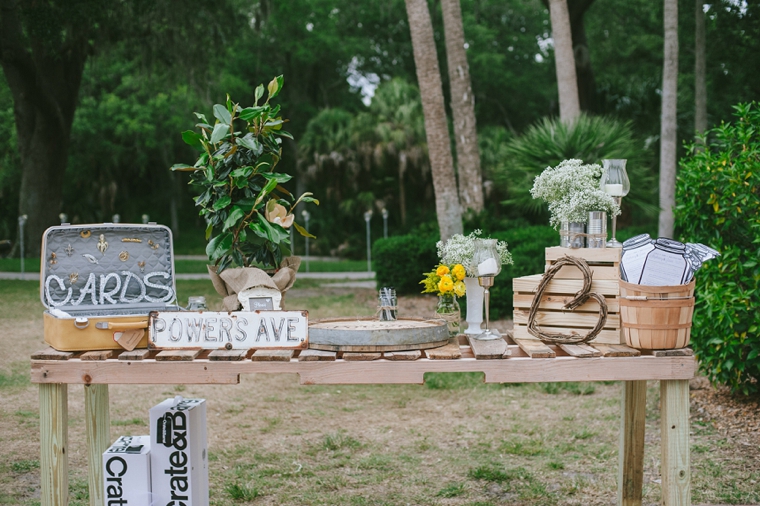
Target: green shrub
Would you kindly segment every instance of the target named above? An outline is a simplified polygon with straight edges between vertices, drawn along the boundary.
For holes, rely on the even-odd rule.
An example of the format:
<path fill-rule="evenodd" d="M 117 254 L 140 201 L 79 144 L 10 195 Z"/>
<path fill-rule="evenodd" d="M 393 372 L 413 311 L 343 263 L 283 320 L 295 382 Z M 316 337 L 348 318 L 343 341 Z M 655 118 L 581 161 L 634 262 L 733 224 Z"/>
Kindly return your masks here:
<path fill-rule="evenodd" d="M 492 319 L 511 318 L 513 310 L 513 297 L 512 282 L 513 278 L 534 274 L 543 273 L 545 264 L 545 248 L 559 245 L 559 235 L 557 231 L 548 226 L 528 226 L 490 234 L 491 237 L 507 242 L 514 264 L 503 268 L 501 273 L 496 277 L 494 286 L 491 290 L 490 305 L 490 314 Z"/>
<path fill-rule="evenodd" d="M 542 201 L 533 199 L 529 193 L 535 177 L 549 166 L 555 166 L 565 159 L 580 159 L 587 163 L 599 163 L 606 158 L 622 158 L 628 160 L 627 168 L 631 181 L 635 181 L 628 196 L 624 200 L 626 206 L 635 209 L 636 222 L 651 221 L 658 212 L 655 175 L 651 167 L 652 152 L 646 151 L 634 137 L 631 122 L 622 122 L 613 118 L 582 115 L 569 126 L 558 119 L 545 118 L 532 126 L 520 136 L 509 140 L 502 149 L 501 163 L 492 163 L 489 167 L 495 181 L 497 189 L 505 191 L 508 197 L 504 203 L 509 207 L 531 217 L 535 223 L 549 222 L 546 206 Z"/>
<path fill-rule="evenodd" d="M 760 343 L 758 339 L 757 311 L 760 306 L 760 266 L 758 262 L 760 255 L 760 118 L 759 103 L 754 103 L 735 106 L 737 120 L 731 124 L 723 124 L 709 131 L 703 145 L 689 145 L 689 154 L 681 160 L 676 192 L 676 226 L 684 241 L 704 243 L 720 251 L 722 256 L 705 264 L 696 274 L 696 303 L 693 320 L 692 343 L 702 368 L 713 382 L 727 384 L 732 390 L 746 394 L 760 394 Z"/>
<path fill-rule="evenodd" d="M 423 273 L 432 269 L 439 261 L 436 248 L 437 236 L 413 233 L 408 235 L 390 237 L 386 239 L 379 239 L 373 244 L 372 251 L 373 267 L 376 273 L 377 287 L 388 286 L 395 287 L 397 295 L 422 293 L 422 286 L 418 283 L 423 277 Z"/>

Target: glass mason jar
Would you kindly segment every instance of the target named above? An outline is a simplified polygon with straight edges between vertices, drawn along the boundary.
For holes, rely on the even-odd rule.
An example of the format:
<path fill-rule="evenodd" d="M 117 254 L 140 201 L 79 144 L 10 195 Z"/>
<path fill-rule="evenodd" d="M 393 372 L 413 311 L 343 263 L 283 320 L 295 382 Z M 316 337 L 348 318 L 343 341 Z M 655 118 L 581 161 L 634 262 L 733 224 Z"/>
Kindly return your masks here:
<path fill-rule="evenodd" d="M 460 332 L 460 307 L 457 301 L 455 293 L 447 293 L 439 295 L 438 302 L 436 309 L 436 316 L 446 321 L 449 333 L 449 337 L 456 337 Z"/>

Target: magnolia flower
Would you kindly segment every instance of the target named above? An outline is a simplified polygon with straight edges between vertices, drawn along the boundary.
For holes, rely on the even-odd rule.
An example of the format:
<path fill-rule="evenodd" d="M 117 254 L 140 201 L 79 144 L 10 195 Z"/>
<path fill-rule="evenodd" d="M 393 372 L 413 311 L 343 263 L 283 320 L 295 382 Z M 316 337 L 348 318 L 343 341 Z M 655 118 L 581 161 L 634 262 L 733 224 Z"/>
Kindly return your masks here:
<path fill-rule="evenodd" d="M 265 218 L 271 223 L 278 224 L 284 228 L 288 228 L 294 223 L 294 215 L 288 213 L 285 207 L 277 203 L 275 199 L 270 199 L 266 206 Z"/>

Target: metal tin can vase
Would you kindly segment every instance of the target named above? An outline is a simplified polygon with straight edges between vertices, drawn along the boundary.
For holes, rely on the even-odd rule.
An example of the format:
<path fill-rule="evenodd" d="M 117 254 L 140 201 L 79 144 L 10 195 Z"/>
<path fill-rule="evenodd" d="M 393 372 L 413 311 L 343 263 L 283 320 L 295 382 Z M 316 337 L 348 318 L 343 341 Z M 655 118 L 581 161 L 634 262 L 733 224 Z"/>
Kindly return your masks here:
<path fill-rule="evenodd" d="M 587 229 L 587 248 L 605 248 L 607 240 L 606 222 L 607 222 L 606 212 L 602 211 L 591 211 L 587 214 L 589 215 Z"/>
<path fill-rule="evenodd" d="M 460 307 L 453 293 L 439 295 L 438 304 L 436 308 L 436 316 L 446 321 L 450 337 L 456 337 L 460 332 L 461 322 Z"/>

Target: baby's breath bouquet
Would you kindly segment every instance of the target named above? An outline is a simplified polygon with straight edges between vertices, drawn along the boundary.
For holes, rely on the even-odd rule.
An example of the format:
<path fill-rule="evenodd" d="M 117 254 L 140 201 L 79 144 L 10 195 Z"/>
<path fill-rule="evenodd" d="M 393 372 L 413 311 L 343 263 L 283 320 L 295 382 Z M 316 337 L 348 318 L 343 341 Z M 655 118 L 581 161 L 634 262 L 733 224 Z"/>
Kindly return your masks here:
<path fill-rule="evenodd" d="M 473 259 L 475 251 L 475 241 L 481 238 L 482 231 L 477 229 L 468 235 L 456 234 L 449 238 L 446 242 L 440 241 L 436 244 L 438 255 L 443 264 L 461 264 L 465 268 L 467 276 L 472 277 L 477 277 L 477 266 L 473 264 Z M 498 241 L 496 247 L 502 265 L 511 265 L 513 261 L 506 242 Z"/>
<path fill-rule="evenodd" d="M 589 211 L 603 211 L 612 216 L 620 215 L 620 209 L 613 199 L 600 188 L 600 180 L 603 169 L 599 164 L 584 164 L 582 160 L 571 159 L 561 162 L 557 167 L 547 167 L 540 175 L 535 178 L 531 194 L 535 198 L 541 198 L 549 204 L 549 210 L 551 214 L 550 224 L 558 229 L 562 222 L 568 222 L 587 223 Z"/>
<path fill-rule="evenodd" d="M 424 285 L 424 289 L 421 293 L 434 293 L 439 296 L 454 295 L 460 297 L 465 295 L 466 289 L 465 285 L 463 281 L 465 277 L 465 268 L 460 264 L 449 265 L 443 264 L 439 264 L 435 269 L 424 274 L 425 278 L 419 283 Z"/>

